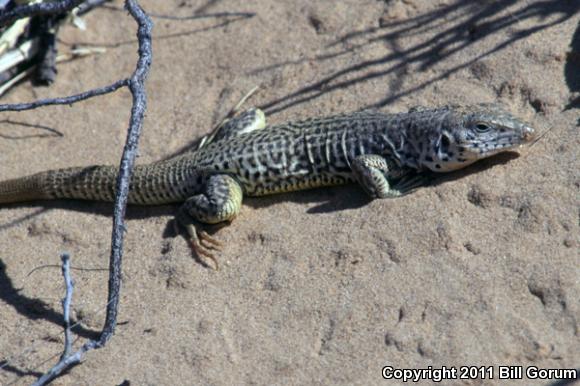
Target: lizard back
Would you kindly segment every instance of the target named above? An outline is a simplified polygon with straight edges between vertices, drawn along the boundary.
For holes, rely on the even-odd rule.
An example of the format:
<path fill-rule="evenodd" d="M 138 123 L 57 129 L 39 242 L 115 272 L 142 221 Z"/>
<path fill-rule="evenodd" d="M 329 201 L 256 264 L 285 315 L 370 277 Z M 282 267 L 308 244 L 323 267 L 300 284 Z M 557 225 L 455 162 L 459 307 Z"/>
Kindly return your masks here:
<path fill-rule="evenodd" d="M 257 196 L 324 186 L 336 185 L 354 181 L 350 162 L 358 156 L 365 154 L 380 154 L 392 157 L 402 166 L 411 167 L 418 166 L 406 161 L 413 158 L 414 149 L 407 148 L 405 139 L 410 120 L 407 114 L 386 114 L 378 112 L 365 111 L 322 118 L 315 118 L 269 126 L 261 130 L 217 141 L 200 150 L 193 155 L 196 169 L 205 174 L 222 173 L 233 175 L 240 183 L 246 195 Z"/>

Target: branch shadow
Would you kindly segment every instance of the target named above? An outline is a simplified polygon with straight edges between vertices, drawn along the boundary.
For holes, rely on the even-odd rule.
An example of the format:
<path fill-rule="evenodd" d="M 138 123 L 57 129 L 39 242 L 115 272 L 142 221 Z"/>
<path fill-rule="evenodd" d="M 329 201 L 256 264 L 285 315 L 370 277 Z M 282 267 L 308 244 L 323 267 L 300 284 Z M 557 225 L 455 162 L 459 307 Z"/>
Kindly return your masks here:
<path fill-rule="evenodd" d="M 160 41 L 194 35 L 200 33 L 205 32 L 224 27 L 228 25 L 248 18 L 247 16 L 239 16 L 228 20 L 223 21 L 211 26 L 173 33 L 156 35 L 152 37 L 152 41 Z M 74 43 L 70 43 L 59 39 L 59 43 L 71 47 L 80 46 L 87 47 L 118 48 L 124 46 L 138 44 L 138 39 L 132 39 L 111 43 L 104 43 L 86 42 L 78 41 Z"/>
<path fill-rule="evenodd" d="M 570 45 L 571 49 L 566 56 L 566 61 L 564 70 L 566 82 L 568 86 L 570 93 L 580 93 L 580 23 L 574 34 Z M 574 108 L 580 108 L 580 95 L 578 95 L 566 106 L 566 110 Z M 580 126 L 580 118 L 578 123 Z"/>
<path fill-rule="evenodd" d="M 20 378 L 24 377 L 29 376 L 37 378 L 42 377 L 43 373 L 39 371 L 29 370 L 23 370 L 17 366 L 11 364 L 6 360 L 0 360 L 0 371 L 5 371 L 13 374 Z"/>
<path fill-rule="evenodd" d="M 552 382 L 548 383 L 547 386 L 567 386 L 578 385 L 579 383 L 579 378 L 574 378 L 576 379 L 562 379 Z M 575 369 L 575 370 L 577 374 L 580 374 L 580 368 Z"/>
<path fill-rule="evenodd" d="M 224 1 L 222 0 L 208 0 L 205 4 L 201 4 L 191 11 L 193 15 L 214 15 L 205 12 L 210 9 L 219 3 Z M 114 11 L 120 12 L 124 12 L 125 8 L 121 6 L 117 6 L 109 4 L 103 4 L 100 8 L 108 9 Z M 193 8 L 193 5 L 191 5 L 186 2 L 181 2 L 176 8 Z M 154 16 L 154 13 L 148 12 L 148 16 Z"/>
<path fill-rule="evenodd" d="M 534 34 L 567 20 L 580 11 L 578 5 L 571 1 L 546 0 L 530 4 L 511 0 L 499 2 L 474 2 L 466 0 L 458 0 L 432 12 L 419 15 L 408 19 L 389 22 L 382 22 L 380 26 L 352 32 L 340 37 L 326 48 L 331 50 L 338 46 L 346 47 L 344 50 L 294 61 L 288 61 L 253 70 L 251 74 L 269 71 L 275 68 L 304 62 L 325 60 L 356 51 L 375 42 L 382 42 L 391 47 L 393 52 L 375 59 L 362 61 L 338 70 L 322 79 L 258 107 L 270 114 L 276 113 L 297 105 L 308 102 L 330 92 L 351 87 L 359 83 L 393 74 L 397 75 L 397 79 L 389 85 L 390 90 L 384 98 L 363 108 L 380 108 L 443 79 L 460 70 L 468 67 L 480 60 Z M 416 71 L 423 71 L 443 62 L 451 56 L 484 39 L 504 31 L 501 38 L 492 48 L 483 50 L 474 57 L 467 57 L 460 63 L 421 83 L 403 89 L 401 79 L 410 68 Z M 410 36 L 418 37 L 421 41 L 407 47 L 400 47 L 399 39 Z M 521 21 L 537 19 L 542 21 L 530 26 L 525 26 Z M 429 33 L 443 24 L 444 30 L 440 32 Z"/>
<path fill-rule="evenodd" d="M 31 320 L 42 319 L 61 326 L 63 322 L 63 314 L 53 309 L 41 299 L 31 298 L 21 294 L 23 288 L 17 288 L 6 272 L 6 265 L 0 257 L 0 300 L 14 308 L 16 312 Z M 4 224 L 0 224 L 0 231 L 19 225 L 53 209 L 62 209 L 94 214 L 109 218 L 113 216 L 113 203 L 107 203 L 77 200 L 57 200 L 55 201 L 41 201 L 25 203 L 16 203 L 3 206 L 3 208 L 18 207 L 26 207 L 35 208 L 36 210 L 21 217 Z M 164 206 L 145 206 L 141 207 L 129 206 L 125 216 L 127 220 L 148 218 L 176 213 L 175 208 L 169 205 Z M 100 331 L 85 328 L 79 324 L 71 328 L 74 333 L 81 337 L 89 339 L 99 339 Z M 12 371 L 17 374 L 21 374 L 19 370 L 15 367 L 11 369 L 9 362 L 0 358 L 0 370 Z M 35 375 L 35 373 L 23 373 L 21 375 Z"/>
<path fill-rule="evenodd" d="M 214 13 L 210 13 L 200 14 L 195 13 L 191 15 L 185 16 L 180 16 L 160 14 L 156 14 L 154 13 L 150 14 L 151 17 L 160 19 L 181 21 L 188 20 L 197 20 L 202 19 L 217 18 L 230 17 L 243 19 L 248 18 L 254 17 L 256 14 L 252 12 L 218 12 Z"/>
<path fill-rule="evenodd" d="M 16 121 L 8 119 L 3 119 L 5 120 L 0 120 L 0 127 L 2 131 L 8 126 L 19 126 L 22 128 L 28 128 L 37 129 L 38 133 L 34 134 L 23 134 L 17 135 L 0 133 L 0 138 L 11 140 L 18 140 L 34 138 L 57 137 L 62 137 L 65 135 L 58 130 L 44 125 L 38 124 L 34 124 L 21 121 Z M 46 133 L 41 133 L 43 131 Z"/>
<path fill-rule="evenodd" d="M 227 26 L 233 23 L 247 19 L 253 18 L 257 14 L 252 12 L 224 12 L 206 13 L 202 12 L 208 7 L 200 7 L 201 11 L 195 9 L 190 15 L 180 16 L 165 14 L 148 14 L 153 18 L 182 22 L 184 21 L 208 19 L 216 19 L 220 22 L 210 26 L 174 33 L 156 35 L 152 36 L 152 41 L 159 41 L 176 38 L 194 35 L 200 33 L 209 31 Z M 92 47 L 115 48 L 123 46 L 137 44 L 139 40 L 133 39 L 112 43 L 79 42 L 69 43 L 59 39 L 59 43 L 70 47 L 77 46 Z M 104 5 L 100 8 L 107 10 L 117 12 L 125 12 L 124 8 L 111 5 Z"/>
<path fill-rule="evenodd" d="M 40 299 L 30 298 L 21 294 L 22 289 L 15 287 L 11 279 L 6 272 L 6 265 L 0 257 L 0 300 L 14 308 L 16 312 L 31 320 L 43 319 L 59 326 L 63 325 L 63 314 L 54 310 L 50 306 Z M 77 325 L 71 329 L 76 334 L 82 337 L 90 339 L 97 339 L 101 331 L 87 329 L 79 325 Z"/>

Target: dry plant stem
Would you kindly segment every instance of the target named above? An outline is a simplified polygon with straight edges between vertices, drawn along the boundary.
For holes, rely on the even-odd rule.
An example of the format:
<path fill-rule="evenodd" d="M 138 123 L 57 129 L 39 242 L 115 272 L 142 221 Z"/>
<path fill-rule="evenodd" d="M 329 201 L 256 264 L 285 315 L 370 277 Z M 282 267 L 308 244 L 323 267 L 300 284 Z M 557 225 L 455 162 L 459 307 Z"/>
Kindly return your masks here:
<path fill-rule="evenodd" d="M 39 41 L 39 45 L 35 43 L 33 51 L 18 50 L 23 57 L 21 60 L 37 62 L 31 64 L 36 67 L 34 72 L 35 77 L 34 81 L 40 85 L 49 85 L 54 82 L 56 75 L 56 59 L 57 55 L 56 44 L 56 35 L 59 25 L 68 15 L 85 13 L 102 4 L 104 0 L 67 1 L 43 2 L 32 4 L 28 3 L 18 6 L 11 11 L 0 11 L 0 26 L 11 24 L 10 14 L 17 20 L 0 35 L 0 54 L 16 45 L 16 40 L 23 37 L 27 26 L 31 31 L 26 34 L 35 36 L 35 41 Z M 10 74 L 26 72 L 27 75 L 32 72 L 20 69 L 15 69 L 3 72 L 3 78 Z M 2 55 L 3 65 L 12 68 L 17 64 Z M 23 77 L 18 77 L 17 81 L 11 82 L 2 81 L 3 92 Z M 39 50 L 39 58 L 33 60 Z M 30 14 L 37 17 L 22 16 Z"/>
<path fill-rule="evenodd" d="M 34 71 L 34 67 L 31 67 L 19 73 L 16 72 L 19 72 L 15 69 L 13 77 L 4 83 L 0 85 L 0 97 L 6 93 L 12 86 L 28 76 Z"/>
<path fill-rule="evenodd" d="M 105 323 L 98 340 L 89 340 L 77 352 L 71 353 L 70 336 L 65 337 L 65 346 L 62 356 L 58 363 L 34 383 L 34 385 L 45 385 L 71 367 L 79 363 L 88 351 L 103 347 L 112 336 L 116 327 L 121 279 L 122 252 L 125 228 L 124 220 L 129 188 L 129 182 L 132 172 L 136 155 L 144 115 L 146 108 L 146 94 L 144 84 L 148 74 L 152 58 L 151 43 L 152 22 L 139 5 L 136 0 L 126 0 L 125 5 L 130 14 L 138 22 L 138 29 L 137 36 L 139 44 L 139 59 L 135 70 L 130 78 L 120 80 L 108 86 L 67 97 L 42 100 L 30 103 L 6 105 L 0 105 L 0 111 L 16 111 L 29 110 L 42 106 L 60 104 L 69 104 L 95 96 L 109 93 L 123 86 L 129 86 L 133 101 L 126 143 L 124 148 L 119 170 L 114 208 L 114 212 L 109 274 L 107 312 Z M 71 287 L 68 303 L 65 297 L 65 308 L 70 308 Z M 42 3 L 52 5 L 76 2 L 65 1 L 58 3 Z M 0 15 L 0 23 L 6 19 L 6 15 Z M 68 318 L 68 313 L 65 309 L 65 325 Z M 55 12 L 63 12 L 59 8 Z"/>
<path fill-rule="evenodd" d="M 40 43 L 38 38 L 32 38 L 23 42 L 19 46 L 12 49 L 8 51 L 3 53 L 0 57 L 0 72 L 3 73 L 8 70 L 16 68 L 20 64 L 28 61 L 37 54 L 39 47 L 39 43 Z"/>
<path fill-rule="evenodd" d="M 4 87 L 4 85 L 17 75 L 22 72 L 17 67 L 13 67 L 1 72 L 0 73 L 0 87 Z"/>
<path fill-rule="evenodd" d="M 15 47 L 17 42 L 21 37 L 24 32 L 28 27 L 30 20 L 29 18 L 24 18 L 18 20 L 8 27 L 3 31 L 0 37 L 0 55 L 3 55 L 6 51 L 11 49 Z"/>
<path fill-rule="evenodd" d="M 65 296 L 62 302 L 63 308 L 64 329 L 65 337 L 65 347 L 61 359 L 65 358 L 69 356 L 72 349 L 72 338 L 70 320 L 70 308 L 72 301 L 73 292 L 74 288 L 74 284 L 72 278 L 70 274 L 70 256 L 66 253 L 61 254 L 62 266 L 62 271 L 66 289 Z"/>

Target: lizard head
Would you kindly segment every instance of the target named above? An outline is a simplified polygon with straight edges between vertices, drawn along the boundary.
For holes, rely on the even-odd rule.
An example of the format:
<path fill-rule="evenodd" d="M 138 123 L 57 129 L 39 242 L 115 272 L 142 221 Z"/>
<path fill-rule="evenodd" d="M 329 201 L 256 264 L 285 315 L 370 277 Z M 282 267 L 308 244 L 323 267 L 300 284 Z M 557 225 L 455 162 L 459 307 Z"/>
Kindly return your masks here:
<path fill-rule="evenodd" d="M 436 172 L 446 172 L 462 168 L 480 159 L 486 158 L 501 152 L 513 150 L 534 140 L 535 130 L 528 124 L 495 105 L 482 104 L 470 106 L 452 106 L 442 108 L 448 110 L 435 133 L 431 133 L 431 146 L 427 146 L 427 152 L 421 156 L 422 166 Z"/>

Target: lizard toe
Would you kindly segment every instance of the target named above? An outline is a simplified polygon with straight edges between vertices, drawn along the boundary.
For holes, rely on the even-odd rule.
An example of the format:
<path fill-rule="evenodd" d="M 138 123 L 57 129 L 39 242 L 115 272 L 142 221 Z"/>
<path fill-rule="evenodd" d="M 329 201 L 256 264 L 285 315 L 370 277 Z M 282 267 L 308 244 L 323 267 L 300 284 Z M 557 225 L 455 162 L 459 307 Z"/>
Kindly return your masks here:
<path fill-rule="evenodd" d="M 190 242 L 192 249 L 201 262 L 208 267 L 212 268 L 213 270 L 218 271 L 219 269 L 219 264 L 214 254 L 208 249 L 200 243 L 199 239 L 195 240 L 190 238 Z"/>

